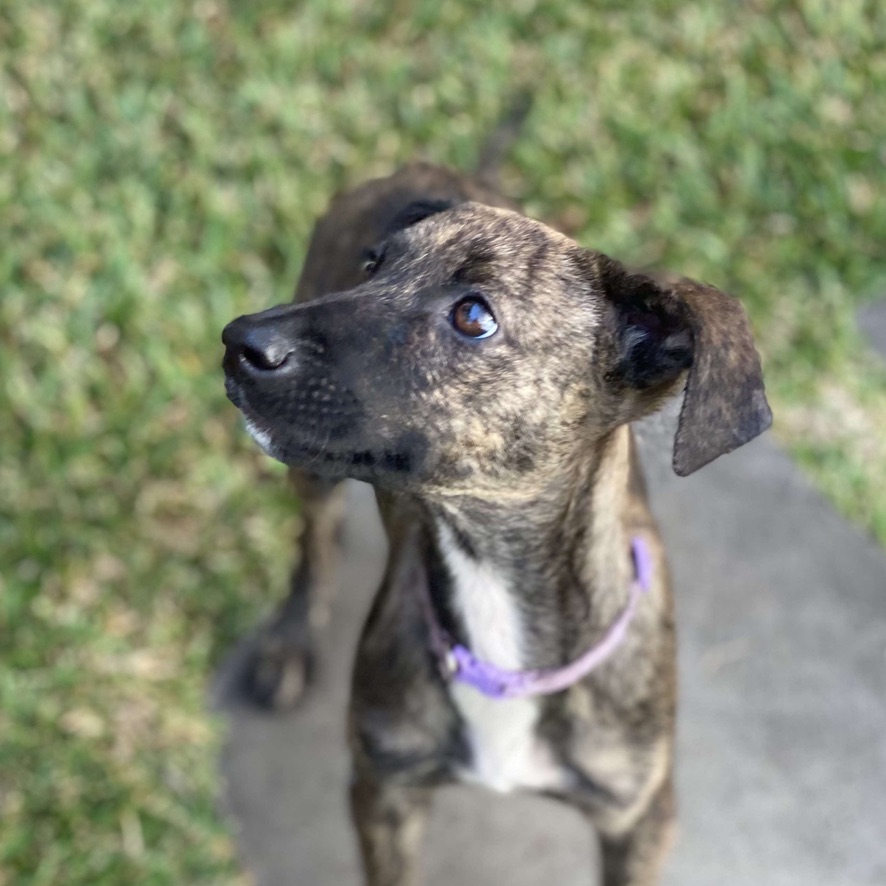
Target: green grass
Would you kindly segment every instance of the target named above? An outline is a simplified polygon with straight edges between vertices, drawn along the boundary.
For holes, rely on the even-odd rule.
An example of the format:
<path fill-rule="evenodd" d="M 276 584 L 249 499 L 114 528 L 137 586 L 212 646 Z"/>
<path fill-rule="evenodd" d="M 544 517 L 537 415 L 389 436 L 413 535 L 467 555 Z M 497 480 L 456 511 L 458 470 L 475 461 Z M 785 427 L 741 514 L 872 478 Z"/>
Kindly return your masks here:
<path fill-rule="evenodd" d="M 205 684 L 221 652 L 282 591 L 297 514 L 279 469 L 248 444 L 221 387 L 219 331 L 232 316 L 285 300 L 292 290 L 313 219 L 335 189 L 419 156 L 469 169 L 481 142 L 519 86 L 532 86 L 535 105 L 505 173 L 506 188 L 535 214 L 568 228 L 578 240 L 632 262 L 695 275 L 739 294 L 750 309 L 766 365 L 779 436 L 844 512 L 886 541 L 886 375 L 854 329 L 853 312 L 864 300 L 886 296 L 886 52 L 886 10 L 874 2 L 599 3 L 516 0 L 510 4 L 306 2 L 9 0 L 0 23 L 0 196 L 4 233 L 0 257 L 0 822 L 0 884 L 223 883 L 238 877 L 216 799 L 214 767 L 217 733 L 205 710 Z"/>

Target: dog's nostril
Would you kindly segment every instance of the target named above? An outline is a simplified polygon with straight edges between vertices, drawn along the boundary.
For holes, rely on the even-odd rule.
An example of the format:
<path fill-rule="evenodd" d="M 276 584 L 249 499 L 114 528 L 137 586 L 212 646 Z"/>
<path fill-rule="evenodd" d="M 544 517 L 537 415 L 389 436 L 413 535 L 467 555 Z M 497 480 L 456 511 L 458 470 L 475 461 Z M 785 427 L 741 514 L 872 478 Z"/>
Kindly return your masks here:
<path fill-rule="evenodd" d="M 255 372 L 272 372 L 280 370 L 286 365 L 292 363 L 291 358 L 296 349 L 296 334 L 291 328 L 280 322 L 278 316 L 266 317 L 257 315 L 238 318 L 227 325 L 223 331 L 222 340 L 226 348 L 225 367 L 227 372 L 234 372 L 238 369 Z"/>
<path fill-rule="evenodd" d="M 292 351 L 285 348 L 276 346 L 276 342 L 264 348 L 258 348 L 246 343 L 242 351 L 242 356 L 245 361 L 257 369 L 268 371 L 280 368 L 288 359 Z"/>

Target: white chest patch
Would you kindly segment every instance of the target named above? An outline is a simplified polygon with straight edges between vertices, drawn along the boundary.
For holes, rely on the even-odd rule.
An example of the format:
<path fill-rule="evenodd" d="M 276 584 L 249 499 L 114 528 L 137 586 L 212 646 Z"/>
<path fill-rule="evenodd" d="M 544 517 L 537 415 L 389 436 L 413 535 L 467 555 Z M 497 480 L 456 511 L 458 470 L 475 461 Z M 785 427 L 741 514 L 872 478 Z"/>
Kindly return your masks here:
<path fill-rule="evenodd" d="M 549 749 L 535 734 L 540 704 L 537 699 L 491 699 L 470 686 L 455 681 L 450 686 L 451 697 L 463 718 L 472 753 L 471 767 L 461 775 L 466 779 L 503 792 L 519 789 L 551 789 L 562 787 L 564 780 Z M 453 541 L 448 526 L 441 529 L 442 552 L 453 580 L 453 602 L 467 630 L 469 649 L 480 659 L 510 670 L 522 670 L 522 628 L 519 613 L 502 577 L 486 566 L 467 557 Z"/>

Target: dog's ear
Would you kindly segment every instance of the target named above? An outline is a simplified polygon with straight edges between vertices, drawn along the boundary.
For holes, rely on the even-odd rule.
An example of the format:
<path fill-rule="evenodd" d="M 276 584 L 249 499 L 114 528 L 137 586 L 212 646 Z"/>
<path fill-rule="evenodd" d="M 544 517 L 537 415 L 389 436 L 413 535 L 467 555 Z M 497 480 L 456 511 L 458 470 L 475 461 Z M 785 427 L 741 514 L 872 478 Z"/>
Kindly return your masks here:
<path fill-rule="evenodd" d="M 398 210 L 386 227 L 385 236 L 390 236 L 398 231 L 406 229 L 431 216 L 452 208 L 456 205 L 455 201 L 443 199 L 420 199 L 411 202 Z"/>
<path fill-rule="evenodd" d="M 739 301 L 714 288 L 685 279 L 674 283 L 661 283 L 646 276 L 628 274 L 621 265 L 601 256 L 596 264 L 604 290 L 615 310 L 615 365 L 612 375 L 625 386 L 648 394 L 654 403 L 688 370 L 685 393 L 674 443 L 673 466 L 676 473 L 684 477 L 756 437 L 771 425 L 772 415 L 765 396 L 761 366 L 745 311 Z"/>

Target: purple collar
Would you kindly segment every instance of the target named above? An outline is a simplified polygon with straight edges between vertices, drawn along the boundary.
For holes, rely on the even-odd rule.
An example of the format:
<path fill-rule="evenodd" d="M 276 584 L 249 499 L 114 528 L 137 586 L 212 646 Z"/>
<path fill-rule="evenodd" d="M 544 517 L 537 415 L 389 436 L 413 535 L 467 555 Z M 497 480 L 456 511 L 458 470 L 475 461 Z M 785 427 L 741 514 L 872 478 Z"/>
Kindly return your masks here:
<path fill-rule="evenodd" d="M 431 634 L 431 641 L 445 679 L 458 681 L 471 686 L 486 696 L 496 699 L 509 699 L 560 692 L 583 678 L 612 655 L 623 641 L 641 595 L 650 590 L 653 574 L 653 562 L 648 548 L 641 537 L 633 537 L 631 544 L 635 575 L 630 587 L 628 601 L 624 609 L 606 631 L 600 641 L 577 659 L 561 668 L 520 671 L 505 670 L 475 657 L 471 651 L 461 644 L 454 643 L 439 623 L 432 606 L 427 586 L 423 584 L 423 603 Z"/>

